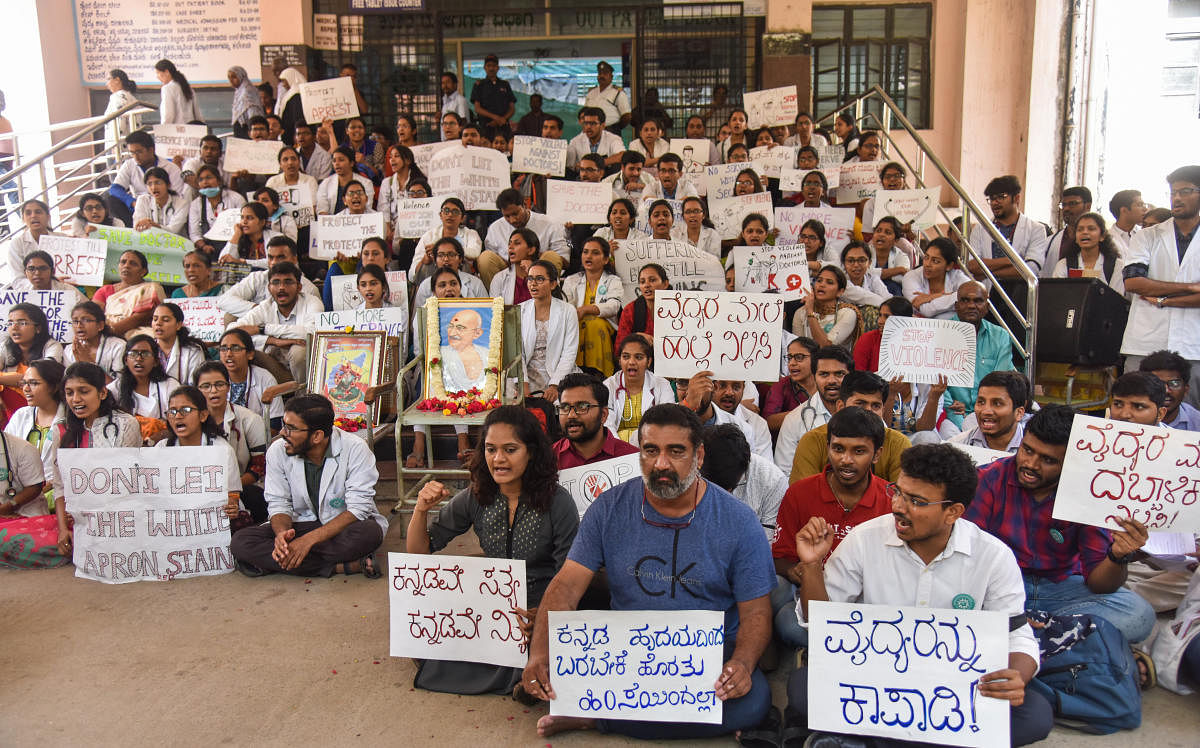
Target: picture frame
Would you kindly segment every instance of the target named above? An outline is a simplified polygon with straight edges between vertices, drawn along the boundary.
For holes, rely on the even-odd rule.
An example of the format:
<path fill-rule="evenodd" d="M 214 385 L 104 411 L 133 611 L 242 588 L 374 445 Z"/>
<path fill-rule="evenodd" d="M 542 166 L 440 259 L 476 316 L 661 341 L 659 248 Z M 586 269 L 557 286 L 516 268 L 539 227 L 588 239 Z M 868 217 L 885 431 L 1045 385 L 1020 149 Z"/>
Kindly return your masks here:
<path fill-rule="evenodd" d="M 379 420 L 380 399 L 368 403 L 366 397 L 369 390 L 384 380 L 388 350 L 386 331 L 345 332 L 341 331 L 319 331 L 313 334 L 313 346 L 310 360 L 309 383 L 310 390 L 329 399 L 333 406 L 336 419 L 361 420 L 364 426 L 373 427 Z"/>
<path fill-rule="evenodd" d="M 426 346 L 424 387 L 425 397 L 441 400 L 474 389 L 480 390 L 474 399 L 487 401 L 498 396 L 500 368 L 503 350 L 503 332 L 504 302 L 502 298 L 442 299 L 431 297 L 426 302 L 425 336 Z M 453 342 L 451 338 L 451 322 L 455 325 Z"/>

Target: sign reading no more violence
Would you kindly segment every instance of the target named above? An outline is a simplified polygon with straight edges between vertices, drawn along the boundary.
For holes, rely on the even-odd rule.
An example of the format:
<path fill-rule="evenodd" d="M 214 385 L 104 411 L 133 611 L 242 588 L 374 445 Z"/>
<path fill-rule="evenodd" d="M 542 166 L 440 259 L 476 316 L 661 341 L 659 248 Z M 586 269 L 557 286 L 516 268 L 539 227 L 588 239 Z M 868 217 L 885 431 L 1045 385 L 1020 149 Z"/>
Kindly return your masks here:
<path fill-rule="evenodd" d="M 881 338 L 879 365 L 879 375 L 888 381 L 900 375 L 905 382 L 920 384 L 936 384 L 939 375 L 946 376 L 950 386 L 972 387 L 975 383 L 976 331 L 971 324 L 953 320 L 898 317 L 888 317 Z"/>
<path fill-rule="evenodd" d="M 661 376 L 688 379 L 700 371 L 711 371 L 716 380 L 776 381 L 780 367 L 782 324 L 784 299 L 780 295 L 731 292 L 693 292 L 669 290 L 655 292 L 654 317 L 655 373 Z"/>

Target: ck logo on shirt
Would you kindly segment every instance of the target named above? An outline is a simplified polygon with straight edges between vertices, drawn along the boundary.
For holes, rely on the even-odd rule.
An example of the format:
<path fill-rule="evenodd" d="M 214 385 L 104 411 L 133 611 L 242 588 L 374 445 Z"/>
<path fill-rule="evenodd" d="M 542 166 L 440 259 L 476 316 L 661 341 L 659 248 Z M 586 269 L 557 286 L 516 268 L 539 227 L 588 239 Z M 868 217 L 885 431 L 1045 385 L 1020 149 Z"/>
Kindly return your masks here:
<path fill-rule="evenodd" d="M 641 557 L 629 571 L 635 578 L 638 585 L 645 594 L 656 597 L 669 594 L 670 598 L 675 599 L 677 589 L 682 589 L 694 598 L 701 597 L 692 589 L 701 583 L 698 579 L 684 576 L 697 564 L 693 562 L 680 569 L 677 554 L 679 529 L 675 529 L 675 540 L 672 544 L 672 557 L 669 563 L 662 557 L 650 555 Z M 666 573 L 669 564 L 670 573 Z"/>

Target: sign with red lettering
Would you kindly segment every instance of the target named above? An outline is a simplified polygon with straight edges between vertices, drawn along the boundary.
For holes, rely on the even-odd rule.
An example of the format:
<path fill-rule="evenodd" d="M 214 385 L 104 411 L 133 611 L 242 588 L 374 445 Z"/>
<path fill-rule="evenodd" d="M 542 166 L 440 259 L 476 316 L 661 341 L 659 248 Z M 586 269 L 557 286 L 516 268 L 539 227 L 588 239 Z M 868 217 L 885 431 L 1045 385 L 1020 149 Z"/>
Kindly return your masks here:
<path fill-rule="evenodd" d="M 735 269 L 735 290 L 740 292 L 777 293 L 787 301 L 799 300 L 803 295 L 811 292 L 811 287 L 806 247 L 801 244 L 785 245 L 765 245 L 758 247 L 738 246 L 733 248 L 733 262 Z"/>
<path fill-rule="evenodd" d="M 514 667 L 524 667 L 528 657 L 528 642 L 523 638 L 515 608 L 527 608 L 526 564 L 524 560 L 398 553 L 388 553 L 388 565 L 390 616 L 390 656 L 486 663 Z"/>
<path fill-rule="evenodd" d="M 800 234 L 804 224 L 810 220 L 816 220 L 823 225 L 826 246 L 829 252 L 840 257 L 840 253 L 853 237 L 853 228 L 855 217 L 855 208 L 837 208 L 825 205 L 816 208 L 802 207 L 803 206 L 774 208 L 775 226 L 780 230 L 776 242 L 789 244 L 800 242 Z"/>
<path fill-rule="evenodd" d="M 607 213 L 613 197 L 611 185 L 605 182 L 593 183 L 559 180 L 547 180 L 547 196 L 546 215 L 553 220 L 564 223 L 569 222 L 577 224 L 607 224 Z"/>
<path fill-rule="evenodd" d="M 747 126 L 752 129 L 767 127 L 792 125 L 798 113 L 798 99 L 797 86 L 792 85 L 760 91 L 743 93 L 743 102 L 747 115 Z"/>
<path fill-rule="evenodd" d="M 1059 482 L 1060 489 L 1054 501 L 1053 518 L 1117 530 L 1122 529 L 1117 520 L 1136 520 L 1152 530 L 1194 533 L 1200 530 L 1200 433 L 1156 426 L 1148 426 L 1081 415 L 1075 415 Z"/>
<path fill-rule="evenodd" d="M 559 471 L 558 483 L 570 493 L 576 504 L 581 518 L 592 503 L 602 494 L 617 485 L 640 475 L 640 455 L 634 453 Z"/>
<path fill-rule="evenodd" d="M 107 242 L 99 238 L 81 238 L 53 235 L 43 235 L 39 241 L 38 247 L 51 255 L 54 263 L 54 277 L 60 280 L 85 286 L 103 286 L 108 248 Z"/>
<path fill-rule="evenodd" d="M 763 381 L 776 381 L 779 377 L 784 298 L 780 295 L 732 292 L 694 292 L 671 290 L 655 292 L 654 317 L 655 373 L 661 376 L 687 379 L 701 371 L 712 371 L 715 379 Z"/>
<path fill-rule="evenodd" d="M 437 153 L 430 159 L 428 172 L 429 184 L 435 196 L 456 196 L 463 200 L 467 210 L 494 210 L 496 198 L 502 190 L 510 186 L 510 163 L 505 155 L 492 148 L 470 147 L 445 149 Z"/>
<path fill-rule="evenodd" d="M 843 204 L 858 202 L 871 198 L 880 187 L 880 180 L 879 171 L 882 166 L 883 162 L 848 162 L 841 165 L 837 198 L 838 202 Z"/>
<path fill-rule="evenodd" d="M 299 86 L 302 106 L 306 120 L 309 124 L 320 123 L 326 119 L 337 120 L 360 116 L 352 80 L 348 77 L 337 77 L 324 80 L 307 82 Z"/>
<path fill-rule="evenodd" d="M 950 386 L 973 387 L 975 382 L 976 331 L 972 324 L 953 320 L 900 317 L 888 317 L 882 334 L 878 375 L 889 380 L 899 376 L 906 382 L 918 384 L 935 384 L 940 376 L 946 376 Z"/>

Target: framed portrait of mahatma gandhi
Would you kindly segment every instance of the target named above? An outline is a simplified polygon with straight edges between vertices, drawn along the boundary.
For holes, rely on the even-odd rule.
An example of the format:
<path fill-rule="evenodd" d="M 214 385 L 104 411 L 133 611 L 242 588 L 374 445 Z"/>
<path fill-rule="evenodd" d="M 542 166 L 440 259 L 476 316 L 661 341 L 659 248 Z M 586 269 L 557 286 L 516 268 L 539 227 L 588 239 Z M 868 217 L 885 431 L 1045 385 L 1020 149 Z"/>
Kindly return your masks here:
<path fill-rule="evenodd" d="M 432 296 L 426 303 L 426 352 L 425 397 L 442 399 L 455 394 L 478 390 L 477 399 L 487 400 L 497 396 L 502 349 L 504 299 L 440 299 Z"/>

